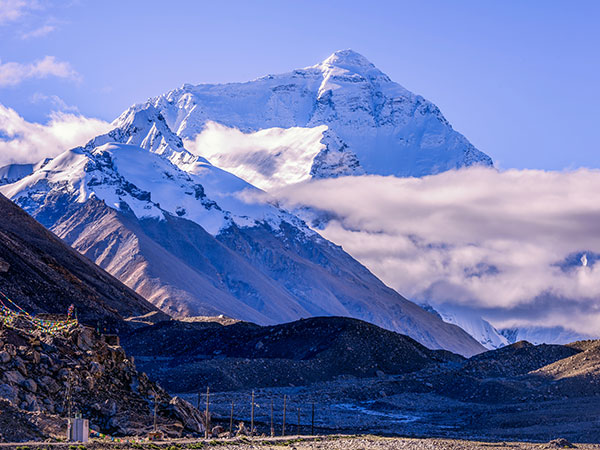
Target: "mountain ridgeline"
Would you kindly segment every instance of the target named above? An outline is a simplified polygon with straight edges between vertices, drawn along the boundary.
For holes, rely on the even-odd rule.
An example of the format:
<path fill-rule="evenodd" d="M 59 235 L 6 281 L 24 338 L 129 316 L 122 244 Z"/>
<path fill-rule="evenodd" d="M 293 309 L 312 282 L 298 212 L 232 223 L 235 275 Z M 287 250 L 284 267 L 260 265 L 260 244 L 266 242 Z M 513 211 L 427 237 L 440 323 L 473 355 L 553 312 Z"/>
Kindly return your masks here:
<path fill-rule="evenodd" d="M 74 248 L 161 309 L 177 317 L 221 314 L 267 326 L 313 316 L 342 316 L 358 318 L 411 337 L 429 348 L 449 350 L 469 357 L 485 348 L 459 327 L 447 323 L 393 291 L 339 247 L 321 237 L 296 216 L 260 198 L 265 194 L 247 181 L 269 172 L 269 178 L 286 180 L 290 161 L 285 149 L 275 153 L 263 152 L 262 165 L 254 166 L 258 159 L 250 158 L 248 164 L 233 164 L 246 172 L 245 180 L 227 171 L 227 164 L 215 165 L 185 148 L 212 122 L 248 133 L 274 126 L 321 133 L 317 148 L 307 149 L 309 165 L 300 169 L 295 179 L 368 173 L 422 175 L 474 164 L 491 165 L 491 160 L 452 128 L 433 104 L 397 85 L 364 58 L 351 51 L 341 51 L 313 67 L 278 76 L 269 76 L 244 84 L 188 86 L 129 109 L 114 122 L 115 129 L 90 141 L 87 145 L 67 151 L 48 162 L 23 171 L 23 177 L 11 177 L 0 190 Z M 213 153 L 210 160 L 225 161 Z"/>

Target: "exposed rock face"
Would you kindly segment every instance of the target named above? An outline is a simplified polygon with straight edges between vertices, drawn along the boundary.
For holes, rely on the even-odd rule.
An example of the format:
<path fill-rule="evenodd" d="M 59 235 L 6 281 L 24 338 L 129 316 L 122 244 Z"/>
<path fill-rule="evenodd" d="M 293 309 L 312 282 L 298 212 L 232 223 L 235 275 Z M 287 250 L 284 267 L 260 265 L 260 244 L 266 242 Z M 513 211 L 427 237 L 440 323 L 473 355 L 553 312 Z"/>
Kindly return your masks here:
<path fill-rule="evenodd" d="M 121 347 L 108 345 L 103 338 L 92 329 L 84 327 L 76 327 L 59 335 L 28 334 L 8 328 L 0 327 L 0 346 L 2 353 L 11 356 L 1 358 L 0 401 L 21 418 L 13 426 L 18 429 L 30 430 L 39 437 L 55 435 L 64 431 L 69 410 L 73 414 L 78 412 L 89 419 L 92 427 L 107 434 L 124 435 L 142 434 L 152 429 L 155 398 L 158 406 L 158 423 L 163 430 L 176 437 L 183 432 L 202 432 L 203 422 L 201 414 L 182 399 L 173 399 L 157 385 L 149 381 L 146 375 L 137 371 L 134 364 Z M 9 438 L 6 429 L 0 428 L 1 437 Z M 44 417 L 43 423 L 33 419 L 40 415 Z"/>

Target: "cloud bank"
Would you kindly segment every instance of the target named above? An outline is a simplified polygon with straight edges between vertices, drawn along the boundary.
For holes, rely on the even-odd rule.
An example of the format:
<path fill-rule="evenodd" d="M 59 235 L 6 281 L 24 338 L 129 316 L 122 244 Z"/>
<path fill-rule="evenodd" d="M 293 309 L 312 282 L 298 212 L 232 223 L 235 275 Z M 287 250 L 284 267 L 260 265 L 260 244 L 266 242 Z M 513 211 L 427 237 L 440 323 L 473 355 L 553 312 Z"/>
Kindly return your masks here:
<path fill-rule="evenodd" d="M 16 62 L 10 62 L 2 63 L 0 60 L 0 87 L 15 86 L 28 79 L 37 79 L 46 78 L 50 76 L 78 81 L 82 78 L 71 66 L 68 62 L 59 61 L 53 56 L 45 56 L 45 57 L 32 63 L 28 63 L 24 64 Z"/>
<path fill-rule="evenodd" d="M 13 109 L 0 105 L 0 166 L 12 163 L 34 163 L 48 157 L 53 157 L 68 149 L 84 144 L 90 139 L 100 134 L 108 132 L 111 128 L 110 124 L 101 120 L 86 117 L 69 113 L 57 112 L 52 113 L 48 122 L 44 124 L 28 122 Z"/>
<path fill-rule="evenodd" d="M 446 303 L 465 305 L 480 313 L 498 327 L 520 325 L 564 326 L 581 332 L 600 335 L 600 264 L 590 264 L 591 257 L 582 258 L 582 254 L 597 255 L 600 251 L 600 170 L 580 170 L 562 173 L 527 170 L 499 172 L 493 169 L 471 168 L 418 179 L 372 176 L 317 180 L 286 187 L 272 192 L 288 208 L 312 208 L 306 213 L 313 222 L 325 224 L 320 231 L 325 237 L 340 245 L 389 285 L 411 299 L 441 304 Z"/>

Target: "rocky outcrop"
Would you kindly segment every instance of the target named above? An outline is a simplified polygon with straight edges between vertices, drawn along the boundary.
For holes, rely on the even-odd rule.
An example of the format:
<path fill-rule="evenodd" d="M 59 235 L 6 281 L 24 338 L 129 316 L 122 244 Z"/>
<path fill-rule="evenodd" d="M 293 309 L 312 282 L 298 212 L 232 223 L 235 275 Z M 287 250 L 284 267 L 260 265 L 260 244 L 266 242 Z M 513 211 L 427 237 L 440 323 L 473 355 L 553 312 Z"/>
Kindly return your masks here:
<path fill-rule="evenodd" d="M 2 406 L 2 417 L 7 412 L 14 416 L 12 423 L 8 429 L 0 419 L 0 435 L 7 440 L 18 439 L 9 428 L 23 430 L 22 439 L 63 436 L 66 428 L 66 417 L 80 413 L 84 417 L 89 419 L 91 427 L 101 432 L 113 435 L 140 435 L 152 430 L 154 409 L 156 403 L 158 426 L 168 435 L 176 437 L 186 433 L 203 432 L 203 421 L 201 413 L 182 399 L 173 399 L 160 387 L 150 381 L 146 375 L 137 371 L 132 359 L 127 356 L 121 347 L 107 344 L 107 339 L 92 328 L 77 326 L 70 330 L 54 335 L 20 331 L 10 328 L 0 327 L 0 402 Z"/>

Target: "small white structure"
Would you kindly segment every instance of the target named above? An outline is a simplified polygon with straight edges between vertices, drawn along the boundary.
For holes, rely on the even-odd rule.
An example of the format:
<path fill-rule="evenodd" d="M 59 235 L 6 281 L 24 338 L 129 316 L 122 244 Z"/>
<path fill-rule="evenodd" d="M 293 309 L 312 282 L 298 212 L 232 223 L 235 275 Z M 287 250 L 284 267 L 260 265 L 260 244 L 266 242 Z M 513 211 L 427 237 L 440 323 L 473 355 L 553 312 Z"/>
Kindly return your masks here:
<path fill-rule="evenodd" d="M 88 419 L 78 418 L 68 418 L 67 438 L 68 442 L 80 442 L 84 443 L 88 442 L 89 438 L 89 423 Z"/>

